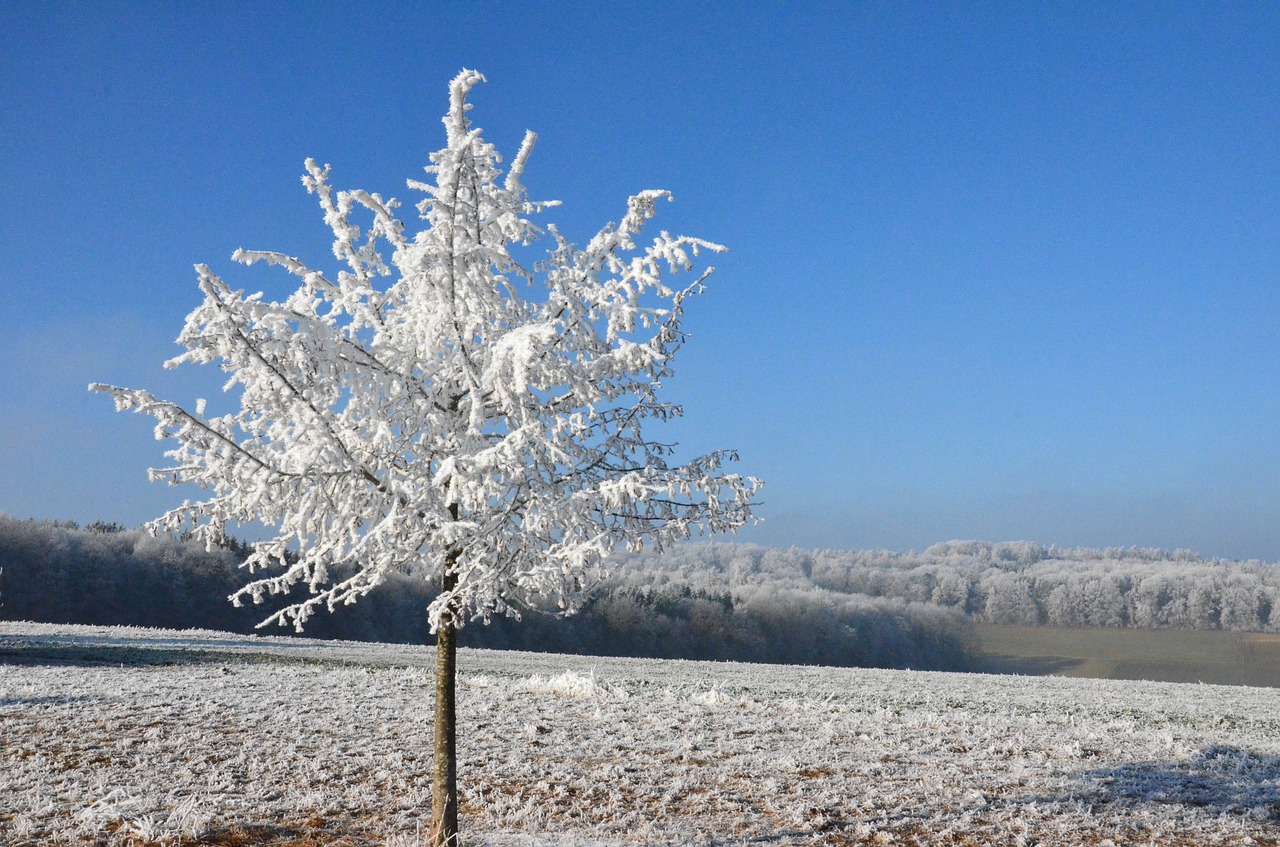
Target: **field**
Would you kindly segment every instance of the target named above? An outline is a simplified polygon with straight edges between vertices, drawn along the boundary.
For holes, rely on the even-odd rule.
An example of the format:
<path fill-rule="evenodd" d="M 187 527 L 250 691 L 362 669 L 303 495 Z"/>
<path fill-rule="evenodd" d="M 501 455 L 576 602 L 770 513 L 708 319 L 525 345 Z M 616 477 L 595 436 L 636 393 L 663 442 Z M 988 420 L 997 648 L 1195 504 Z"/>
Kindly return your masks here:
<path fill-rule="evenodd" d="M 1280 690 L 1247 687 L 614 659 L 462 650 L 459 712 L 464 825 L 471 845 L 802 844 L 1063 845 L 1280 845 Z M 131 844 L 407 847 L 421 833 L 430 801 L 430 648 L 0 622 L 0 843 L 14 846 Z"/>
<path fill-rule="evenodd" d="M 996 625 L 977 625 L 976 632 L 980 657 L 976 666 L 985 672 L 1094 678 L 1280 687 L 1280 634 L 1214 631 L 1040 627 Z"/>

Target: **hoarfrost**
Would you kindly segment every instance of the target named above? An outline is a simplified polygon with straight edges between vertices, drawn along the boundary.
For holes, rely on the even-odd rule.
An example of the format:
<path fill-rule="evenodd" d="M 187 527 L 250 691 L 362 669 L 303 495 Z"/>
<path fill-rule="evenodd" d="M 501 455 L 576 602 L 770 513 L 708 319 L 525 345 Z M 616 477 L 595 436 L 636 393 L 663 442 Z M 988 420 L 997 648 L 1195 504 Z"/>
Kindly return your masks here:
<path fill-rule="evenodd" d="M 459 652 L 464 822 L 480 842 L 493 845 L 796 844 L 1024 843 L 1052 847 L 1096 843 L 1167 845 L 1275 844 L 1280 820 L 1280 692 L 1275 689 L 607 658 L 465 650 Z M 427 828 L 431 648 L 250 637 L 223 634 L 0 623 L 0 843 L 16 847 L 122 841 L 177 839 L 270 825 L 330 843 L 406 844 Z"/>

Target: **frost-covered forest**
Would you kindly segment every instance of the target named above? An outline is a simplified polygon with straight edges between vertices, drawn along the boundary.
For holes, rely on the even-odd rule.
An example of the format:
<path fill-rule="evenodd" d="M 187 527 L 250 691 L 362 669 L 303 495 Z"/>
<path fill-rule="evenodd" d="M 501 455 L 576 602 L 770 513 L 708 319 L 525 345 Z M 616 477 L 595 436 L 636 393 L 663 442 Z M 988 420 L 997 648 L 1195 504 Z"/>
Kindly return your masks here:
<path fill-rule="evenodd" d="M 568 618 L 526 612 L 520 621 L 495 617 L 490 625 L 473 624 L 461 630 L 464 646 L 621 656 L 928 669 L 966 668 L 968 638 L 963 615 L 931 605 L 834 592 L 812 585 L 731 585 L 661 577 L 661 584 L 650 584 L 639 574 L 621 574 L 598 588 L 581 612 Z M 24 521 L 0 514 L 0 619 L 63 623 L 212 629 L 248 633 L 278 605 L 234 607 L 226 598 L 244 584 L 247 574 L 238 566 L 246 551 L 235 546 L 207 551 L 201 544 L 100 523 L 81 528 L 66 522 Z M 435 593 L 420 580 L 391 573 L 369 598 L 307 621 L 307 636 L 383 642 L 431 643 L 425 611 Z M 622 561 L 623 568 L 649 566 L 649 560 Z"/>
<path fill-rule="evenodd" d="M 536 613 L 465 627 L 462 641 L 469 646 L 662 658 L 726 659 L 800 664 L 957 669 L 966 667 L 967 622 L 1095 626 L 1280 631 L 1280 570 L 1274 564 L 1205 559 L 1188 552 L 1139 549 L 1065 549 L 1025 543 L 948 542 L 917 552 L 800 550 L 729 544 L 690 545 L 655 554 L 619 555 L 612 575 L 581 613 L 567 619 Z M 247 633 L 271 611 L 264 606 L 233 607 L 225 598 L 244 583 L 240 549 L 218 549 L 98 523 L 82 528 L 66 523 L 0 517 L 0 619 L 69 623 L 194 627 Z M 308 636 L 413 643 L 430 642 L 424 611 L 433 594 L 422 582 L 393 576 L 372 597 L 307 623 Z"/>
<path fill-rule="evenodd" d="M 1203 558 L 1189 551 L 1130 548 L 1064 548 L 1021 542 L 952 541 L 933 545 L 922 552 L 785 550 L 749 545 L 718 544 L 683 547 L 658 556 L 643 555 L 615 570 L 623 585 L 661 590 L 668 585 L 686 586 L 695 591 L 727 586 L 734 592 L 784 588 L 803 592 L 816 590 L 927 605 L 963 613 L 967 618 L 984 623 L 1067 626 L 1162 628 L 1280 632 L 1280 616 L 1272 612 L 1280 603 L 1280 568 L 1270 563 Z"/>

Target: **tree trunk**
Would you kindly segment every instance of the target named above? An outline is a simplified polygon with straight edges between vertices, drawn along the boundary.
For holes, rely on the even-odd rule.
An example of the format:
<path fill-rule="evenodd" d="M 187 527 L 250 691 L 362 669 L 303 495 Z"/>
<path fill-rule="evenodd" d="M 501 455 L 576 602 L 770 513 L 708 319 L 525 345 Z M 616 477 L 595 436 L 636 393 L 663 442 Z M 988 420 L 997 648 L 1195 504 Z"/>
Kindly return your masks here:
<path fill-rule="evenodd" d="M 455 847 L 459 846 L 456 740 L 456 629 L 452 609 L 442 616 L 437 632 L 435 683 L 433 801 L 430 847 Z M 443 588 L 446 593 L 456 588 L 457 574 L 451 572 L 458 554 L 451 554 L 446 561 Z"/>

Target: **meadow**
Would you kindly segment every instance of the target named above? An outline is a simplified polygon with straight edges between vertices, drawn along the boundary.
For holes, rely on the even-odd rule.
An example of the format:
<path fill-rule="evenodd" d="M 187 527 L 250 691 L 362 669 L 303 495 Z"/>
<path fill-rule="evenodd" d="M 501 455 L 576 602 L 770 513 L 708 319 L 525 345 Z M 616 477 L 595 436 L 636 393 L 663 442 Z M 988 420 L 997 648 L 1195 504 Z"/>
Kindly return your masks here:
<path fill-rule="evenodd" d="M 986 672 L 1112 679 L 1280 687 L 1280 635 L 1273 633 L 1212 631 L 1058 627 L 975 624 L 973 669 Z"/>
<path fill-rule="evenodd" d="M 460 655 L 460 758 L 466 843 L 501 845 L 811 844 L 1066 845 L 1280 845 L 1280 690 L 1234 686 L 633 659 L 464 649 Z M 431 651 L 428 647 L 10 622 L 0 624 L 0 842 L 9 845 L 233 845 L 407 847 L 421 837 L 429 804 Z"/>

